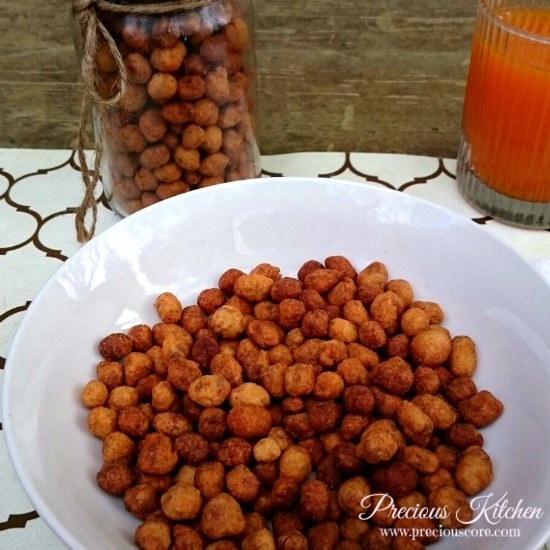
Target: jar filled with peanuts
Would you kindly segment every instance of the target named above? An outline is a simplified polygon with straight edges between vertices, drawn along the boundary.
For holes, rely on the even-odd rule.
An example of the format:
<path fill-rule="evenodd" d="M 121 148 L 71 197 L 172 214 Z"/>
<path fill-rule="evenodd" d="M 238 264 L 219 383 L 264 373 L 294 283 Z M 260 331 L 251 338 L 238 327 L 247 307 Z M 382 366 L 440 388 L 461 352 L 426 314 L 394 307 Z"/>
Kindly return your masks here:
<path fill-rule="evenodd" d="M 85 154 L 79 150 L 87 197 L 84 201 L 95 203 L 92 189 L 100 175 L 104 193 L 112 209 L 125 216 L 161 200 L 199 188 L 258 176 L 260 172 L 259 154 L 254 125 L 255 90 L 255 62 L 252 0 L 174 0 L 166 2 L 139 1 L 73 0 L 77 47 L 81 61 L 84 101 L 82 112 L 80 150 L 84 148 L 88 112 L 92 112 L 96 147 L 95 167 L 87 167 Z"/>

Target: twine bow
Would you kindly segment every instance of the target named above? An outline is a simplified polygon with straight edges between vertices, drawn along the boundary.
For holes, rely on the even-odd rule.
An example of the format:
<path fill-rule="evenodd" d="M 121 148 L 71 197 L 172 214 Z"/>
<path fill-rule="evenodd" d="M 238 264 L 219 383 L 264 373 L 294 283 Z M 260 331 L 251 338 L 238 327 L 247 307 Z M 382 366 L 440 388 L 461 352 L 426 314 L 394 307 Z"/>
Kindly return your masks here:
<path fill-rule="evenodd" d="M 91 105 L 101 108 L 115 107 L 128 88 L 128 76 L 124 61 L 111 34 L 98 15 L 98 10 L 118 14 L 158 15 L 179 11 L 195 9 L 210 4 L 213 0 L 172 0 L 161 2 L 142 4 L 131 4 L 102 0 L 73 0 L 73 9 L 82 34 L 83 46 L 81 65 L 81 80 L 84 88 L 81 107 L 77 154 L 80 163 L 85 192 L 81 205 L 76 210 L 75 222 L 78 242 L 83 243 L 93 238 L 97 221 L 97 204 L 94 197 L 94 190 L 99 180 L 103 145 L 100 131 L 96 137 L 94 165 L 91 169 L 84 153 L 87 146 L 87 130 Z M 104 97 L 99 90 L 99 78 L 95 61 L 100 39 L 105 41 L 115 61 L 117 69 L 117 78 L 112 96 Z M 91 225 L 86 228 L 86 215 L 91 210 Z"/>

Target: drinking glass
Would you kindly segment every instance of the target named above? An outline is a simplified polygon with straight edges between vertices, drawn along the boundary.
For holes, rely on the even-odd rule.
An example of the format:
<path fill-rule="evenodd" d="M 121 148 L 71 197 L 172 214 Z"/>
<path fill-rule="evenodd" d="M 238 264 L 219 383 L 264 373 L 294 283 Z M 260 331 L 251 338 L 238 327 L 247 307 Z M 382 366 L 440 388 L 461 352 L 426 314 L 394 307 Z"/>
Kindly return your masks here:
<path fill-rule="evenodd" d="M 504 222 L 525 227 L 550 227 L 550 0 L 480 0 L 474 32 L 462 123 L 462 134 L 457 163 L 457 178 L 459 189 L 464 198 L 481 211 Z"/>

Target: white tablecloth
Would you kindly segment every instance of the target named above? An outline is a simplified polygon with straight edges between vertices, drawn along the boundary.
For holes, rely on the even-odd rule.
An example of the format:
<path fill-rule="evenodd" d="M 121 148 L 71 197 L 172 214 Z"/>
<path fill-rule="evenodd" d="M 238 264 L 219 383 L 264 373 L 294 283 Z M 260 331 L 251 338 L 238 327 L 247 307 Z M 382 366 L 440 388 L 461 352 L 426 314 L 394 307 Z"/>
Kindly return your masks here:
<path fill-rule="evenodd" d="M 59 267 L 63 261 L 78 249 L 74 227 L 74 210 L 80 203 L 83 192 L 76 156 L 70 150 L 38 150 L 0 149 L 0 386 L 10 343 L 29 304 L 45 282 Z M 367 185 L 384 186 L 422 198 L 455 211 L 472 219 L 505 241 L 530 261 L 550 281 L 550 230 L 527 230 L 504 225 L 480 214 L 464 202 L 456 189 L 454 160 L 415 156 L 366 153 L 301 153 L 262 157 L 263 176 L 318 176 L 363 182 Z M 65 548 L 35 512 L 18 481 L 8 456 L 3 435 L 0 429 L 0 548 L 8 550 L 30 549 L 49 550 Z M 102 202 L 99 208 L 97 232 L 102 231 L 119 220 Z"/>

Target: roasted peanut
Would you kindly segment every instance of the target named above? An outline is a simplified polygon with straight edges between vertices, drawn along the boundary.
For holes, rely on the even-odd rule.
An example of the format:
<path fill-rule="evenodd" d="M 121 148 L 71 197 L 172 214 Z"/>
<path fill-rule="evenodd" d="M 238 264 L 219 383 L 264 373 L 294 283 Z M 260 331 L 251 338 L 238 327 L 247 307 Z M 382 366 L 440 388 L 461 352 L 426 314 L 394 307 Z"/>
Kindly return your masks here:
<path fill-rule="evenodd" d="M 437 303 L 413 301 L 412 287 L 407 281 L 389 278 L 385 265 L 375 261 L 357 274 L 345 257 L 331 256 L 323 263 L 312 260 L 301 265 L 297 278 L 285 277 L 276 265 L 261 262 L 248 272 L 233 267 L 222 274 L 216 287 L 200 291 L 196 305 L 184 307 L 173 293 L 161 293 L 154 304 L 161 323 L 131 327 L 127 334 L 114 333 L 99 342 L 103 359 L 96 367 L 97 378 L 82 389 L 82 402 L 90 408 L 88 423 L 90 433 L 103 440 L 103 464 L 97 480 L 104 491 L 124 496 L 127 509 L 144 522 L 136 532 L 136 541 L 166 536 L 154 518 L 193 523 L 173 525 L 168 534 L 173 546 L 219 548 L 328 548 L 359 550 L 361 544 L 388 545 L 378 527 L 436 530 L 435 521 L 429 518 L 394 518 L 388 509 L 379 510 L 365 523 L 357 516 L 389 494 L 400 508 L 429 507 L 448 511 L 439 518 L 443 527 L 462 527 L 473 515 L 467 498 L 485 489 L 493 479 L 492 461 L 483 448 L 481 428 L 497 419 L 504 407 L 488 390 L 478 390 L 471 377 L 475 367 L 475 343 L 467 336 L 453 337 L 441 324 L 444 315 Z M 404 535 L 393 539 L 394 548 L 418 548 L 436 541 L 437 535 L 425 536 L 412 544 Z M 193 145 L 195 129 L 189 125 L 186 145 Z M 164 172 L 150 169 L 160 182 Z M 265 528 L 272 517 L 275 534 Z"/>

